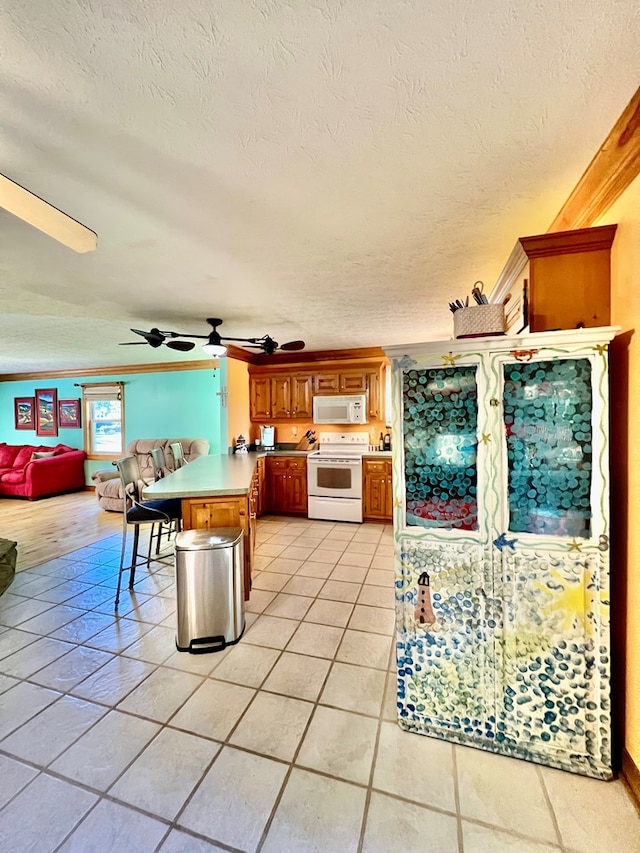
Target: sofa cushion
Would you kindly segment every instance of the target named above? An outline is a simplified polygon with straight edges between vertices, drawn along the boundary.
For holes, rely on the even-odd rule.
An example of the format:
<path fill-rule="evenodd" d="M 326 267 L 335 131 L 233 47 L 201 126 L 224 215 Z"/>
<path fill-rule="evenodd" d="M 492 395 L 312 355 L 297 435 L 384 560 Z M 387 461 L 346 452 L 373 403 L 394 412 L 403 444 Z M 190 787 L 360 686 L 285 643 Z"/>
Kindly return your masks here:
<path fill-rule="evenodd" d="M 11 469 L 0 475 L 0 482 L 8 484 L 18 484 L 24 482 L 26 474 L 24 468 L 20 468 L 18 469 Z"/>
<path fill-rule="evenodd" d="M 23 469 L 31 459 L 33 452 L 41 450 L 39 446 L 23 445 L 18 451 L 13 463 L 13 467 Z"/>
<path fill-rule="evenodd" d="M 12 467 L 17 454 L 21 447 L 17 445 L 11 445 L 4 443 L 0 443 L 0 468 L 10 468 Z"/>
<path fill-rule="evenodd" d="M 55 449 L 50 451 L 33 451 L 31 458 L 32 460 L 48 458 L 55 457 L 56 453 Z"/>

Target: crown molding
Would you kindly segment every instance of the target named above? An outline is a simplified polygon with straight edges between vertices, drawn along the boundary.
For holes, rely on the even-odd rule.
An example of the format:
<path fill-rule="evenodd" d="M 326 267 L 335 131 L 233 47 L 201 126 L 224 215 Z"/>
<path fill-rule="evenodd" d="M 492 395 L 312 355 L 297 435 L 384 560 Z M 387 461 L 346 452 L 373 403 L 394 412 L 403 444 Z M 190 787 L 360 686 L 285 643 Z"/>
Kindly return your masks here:
<path fill-rule="evenodd" d="M 281 352 L 271 355 L 260 353 L 254 355 L 251 360 L 251 365 L 262 366 L 285 366 L 295 364 L 305 364 L 326 361 L 333 361 L 363 359 L 384 359 L 385 355 L 381 347 L 371 347 L 369 348 L 335 349 L 337 350 Z"/>
<path fill-rule="evenodd" d="M 609 209 L 640 172 L 640 91 L 639 87 L 548 229 L 551 232 L 590 227 Z"/>
<path fill-rule="evenodd" d="M 72 370 L 46 371 L 10 374 L 0 375 L 0 382 L 30 380 L 55 379 L 100 376 L 119 374 L 133 374 L 167 372 L 195 370 L 214 369 L 220 366 L 219 358 L 185 362 L 168 362 L 156 364 L 123 365 Z"/>

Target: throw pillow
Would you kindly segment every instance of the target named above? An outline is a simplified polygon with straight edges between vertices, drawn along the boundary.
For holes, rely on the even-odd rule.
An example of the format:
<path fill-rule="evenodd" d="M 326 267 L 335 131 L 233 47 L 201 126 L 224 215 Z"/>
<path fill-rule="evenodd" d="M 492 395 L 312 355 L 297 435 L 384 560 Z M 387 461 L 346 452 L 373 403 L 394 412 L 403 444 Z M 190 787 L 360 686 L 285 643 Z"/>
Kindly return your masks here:
<path fill-rule="evenodd" d="M 33 452 L 38 450 L 37 446 L 27 444 L 20 447 L 16 456 L 13 462 L 13 467 L 17 469 L 21 469 L 25 467 L 27 463 L 31 460 Z"/>
<path fill-rule="evenodd" d="M 56 455 L 56 451 L 40 452 L 37 451 L 32 454 L 31 458 L 32 460 L 48 458 L 52 457 Z"/>

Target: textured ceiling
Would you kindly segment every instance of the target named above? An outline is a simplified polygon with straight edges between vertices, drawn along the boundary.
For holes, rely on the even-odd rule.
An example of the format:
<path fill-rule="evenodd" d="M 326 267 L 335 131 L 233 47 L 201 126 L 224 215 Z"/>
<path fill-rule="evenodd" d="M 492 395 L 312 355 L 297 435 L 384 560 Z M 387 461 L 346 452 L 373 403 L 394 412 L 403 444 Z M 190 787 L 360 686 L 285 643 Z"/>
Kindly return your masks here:
<path fill-rule="evenodd" d="M 635 0 L 455 0 L 438 4 L 417 0 L 182 0 L 127 0 L 4 0 L 0 31 L 0 171 L 99 233 L 98 251 L 80 256 L 0 209 L 0 374 L 200 358 L 199 354 L 117 345 L 134 338 L 128 327 L 207 333 L 206 316 L 223 317 L 222 334 L 246 337 L 268 333 L 280 341 L 303 337 L 310 350 L 404 343 L 451 336 L 449 301 L 467 293 L 477 278 L 493 284 L 519 235 L 544 233 L 639 84 L 640 4 Z"/>

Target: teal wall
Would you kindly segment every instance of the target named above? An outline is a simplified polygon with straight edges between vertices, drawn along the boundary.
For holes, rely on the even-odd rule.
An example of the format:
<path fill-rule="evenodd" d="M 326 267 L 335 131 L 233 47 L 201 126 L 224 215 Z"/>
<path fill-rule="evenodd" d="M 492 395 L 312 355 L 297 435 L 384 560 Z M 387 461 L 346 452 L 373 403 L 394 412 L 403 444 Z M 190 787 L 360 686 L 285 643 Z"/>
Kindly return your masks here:
<path fill-rule="evenodd" d="M 60 428 L 57 436 L 37 436 L 35 430 L 14 430 L 14 397 L 34 397 L 36 389 L 55 388 L 59 399 L 81 399 L 81 388 L 75 387 L 74 383 L 121 381 L 124 385 L 125 447 L 132 439 L 177 437 L 206 438 L 210 441 L 210 453 L 226 452 L 228 442 L 226 410 L 221 409 L 219 392 L 221 387 L 226 385 L 226 364 L 223 358 L 219 366 L 206 369 L 118 374 L 114 373 L 90 377 L 26 380 L 0 382 L 0 441 L 12 444 L 33 444 L 53 446 L 60 442 L 76 448 L 83 448 L 83 429 Z M 88 460 L 85 464 L 87 485 L 93 484 L 90 477 L 92 471 L 108 466 L 104 460 Z"/>

